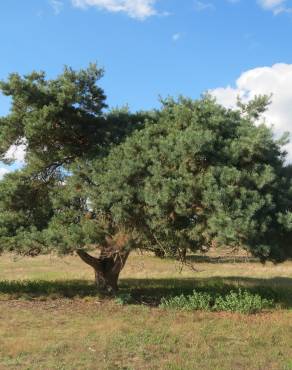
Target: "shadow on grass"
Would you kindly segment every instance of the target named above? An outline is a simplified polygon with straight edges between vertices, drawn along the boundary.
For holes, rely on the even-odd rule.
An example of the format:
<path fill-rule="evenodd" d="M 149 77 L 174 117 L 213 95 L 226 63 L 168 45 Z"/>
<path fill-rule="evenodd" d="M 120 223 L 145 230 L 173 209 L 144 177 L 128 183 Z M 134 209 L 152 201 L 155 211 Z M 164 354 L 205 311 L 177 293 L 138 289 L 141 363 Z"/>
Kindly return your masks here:
<path fill-rule="evenodd" d="M 170 297 L 183 294 L 187 295 L 192 293 L 194 289 L 201 292 L 206 292 L 215 297 L 218 295 L 226 295 L 232 290 L 242 288 L 252 293 L 257 293 L 263 298 L 273 299 L 284 308 L 292 308 L 292 278 L 274 277 L 276 278 L 265 279 L 231 276 L 233 277 L 216 277 L 194 279 L 190 278 L 172 279 L 123 279 L 120 284 L 122 293 L 130 293 L 138 301 L 158 305 L 162 297 Z"/>
<path fill-rule="evenodd" d="M 277 277 L 269 279 L 263 279 L 233 276 L 232 277 L 191 278 L 163 279 L 120 279 L 120 294 L 126 294 L 130 293 L 136 303 L 147 304 L 155 306 L 159 304 L 162 297 L 169 297 L 184 294 L 191 294 L 194 289 L 201 292 L 207 292 L 214 297 L 227 294 L 232 290 L 242 287 L 252 293 L 257 293 L 263 298 L 272 298 L 284 308 L 292 308 L 292 278 Z M 51 281 L 42 281 L 0 281 L 0 299 L 19 299 L 47 299 L 70 298 L 78 298 L 93 297 L 97 296 L 97 291 L 95 285 L 89 281 L 83 280 Z"/>
<path fill-rule="evenodd" d="M 92 282 L 84 280 L 64 280 L 60 281 L 34 280 L 28 280 L 24 281 L 0 281 L 0 298 L 2 294 L 9 297 L 7 298 L 16 299 L 21 298 L 25 299 L 42 298 L 75 298 L 79 297 L 82 298 L 90 296 L 96 296 L 97 294 L 96 286 Z"/>

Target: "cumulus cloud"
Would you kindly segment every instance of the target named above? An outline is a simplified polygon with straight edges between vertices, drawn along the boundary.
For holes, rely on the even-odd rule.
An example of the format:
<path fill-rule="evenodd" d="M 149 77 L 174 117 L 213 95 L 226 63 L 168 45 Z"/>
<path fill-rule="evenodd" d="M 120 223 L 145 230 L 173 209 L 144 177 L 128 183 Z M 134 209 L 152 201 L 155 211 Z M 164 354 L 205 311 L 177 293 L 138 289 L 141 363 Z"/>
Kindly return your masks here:
<path fill-rule="evenodd" d="M 235 107 L 238 95 L 243 101 L 247 101 L 258 95 L 268 95 L 272 94 L 272 103 L 267 111 L 264 115 L 267 124 L 273 126 L 276 135 L 279 136 L 285 132 L 290 132 L 290 140 L 292 140 L 292 64 L 279 63 L 269 67 L 261 67 L 249 70 L 241 74 L 235 83 L 235 87 L 230 86 L 213 89 L 210 93 L 216 98 L 218 102 L 227 107 Z M 287 145 L 288 157 L 289 162 L 292 162 L 292 143 Z"/>
<path fill-rule="evenodd" d="M 121 12 L 125 13 L 131 17 L 136 19 L 143 20 L 150 16 L 157 15 L 157 11 L 154 6 L 155 6 L 156 0 L 72 0 L 72 4 L 76 7 L 83 8 L 94 6 L 94 7 L 112 12 Z"/>

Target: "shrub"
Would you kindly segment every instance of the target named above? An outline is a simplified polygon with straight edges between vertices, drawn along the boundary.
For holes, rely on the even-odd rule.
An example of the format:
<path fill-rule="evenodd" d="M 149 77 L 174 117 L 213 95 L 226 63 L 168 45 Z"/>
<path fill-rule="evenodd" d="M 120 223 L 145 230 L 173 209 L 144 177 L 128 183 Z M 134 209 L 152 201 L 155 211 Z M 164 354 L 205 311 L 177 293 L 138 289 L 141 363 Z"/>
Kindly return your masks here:
<path fill-rule="evenodd" d="M 166 298 L 162 298 L 160 306 L 162 308 L 182 310 L 210 310 L 212 297 L 207 293 L 198 292 L 194 290 L 192 295 L 184 296 L 183 294 L 179 296 L 174 297 L 167 299 Z"/>
<path fill-rule="evenodd" d="M 232 291 L 224 297 L 220 296 L 216 298 L 215 303 L 213 309 L 217 311 L 227 311 L 245 313 L 249 313 L 247 314 L 259 312 L 265 308 L 269 308 L 274 306 L 274 301 L 271 299 L 267 299 L 263 298 L 258 294 L 253 294 L 245 290 L 240 289 L 236 292 Z"/>
<path fill-rule="evenodd" d="M 225 311 L 238 312 L 248 314 L 259 312 L 264 309 L 274 307 L 274 300 L 262 298 L 259 294 L 253 294 L 245 290 L 240 289 L 237 291 L 231 291 L 224 296 L 220 295 L 214 299 L 210 294 L 206 293 L 198 292 L 194 290 L 192 295 L 185 296 L 183 294 L 179 296 L 168 298 L 162 298 L 161 302 L 159 307 L 164 309 L 187 310 L 187 311 L 196 310 Z"/>

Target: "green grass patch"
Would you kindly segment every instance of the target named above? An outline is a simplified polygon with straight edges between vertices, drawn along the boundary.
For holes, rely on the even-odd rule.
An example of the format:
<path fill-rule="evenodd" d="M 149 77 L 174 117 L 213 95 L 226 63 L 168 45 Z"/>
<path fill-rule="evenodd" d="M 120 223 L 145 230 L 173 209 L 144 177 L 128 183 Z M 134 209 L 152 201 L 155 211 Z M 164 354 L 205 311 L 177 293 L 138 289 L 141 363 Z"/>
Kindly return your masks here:
<path fill-rule="evenodd" d="M 208 293 L 204 293 L 194 290 L 192 294 L 185 296 L 184 294 L 167 299 L 163 297 L 160 304 L 160 308 L 182 310 L 190 311 L 194 310 L 215 311 L 222 311 L 237 312 L 247 314 L 257 313 L 265 309 L 274 308 L 275 306 L 274 300 L 261 297 L 259 294 L 252 294 L 246 290 L 238 289 L 238 291 L 231 291 L 224 296 L 216 295 L 215 297 Z"/>

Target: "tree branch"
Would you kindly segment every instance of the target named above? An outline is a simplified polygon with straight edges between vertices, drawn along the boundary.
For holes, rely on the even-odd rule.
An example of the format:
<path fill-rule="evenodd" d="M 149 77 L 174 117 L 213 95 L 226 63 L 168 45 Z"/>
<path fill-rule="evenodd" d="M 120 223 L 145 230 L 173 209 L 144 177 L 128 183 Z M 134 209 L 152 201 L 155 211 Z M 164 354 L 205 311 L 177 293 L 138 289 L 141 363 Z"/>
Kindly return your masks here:
<path fill-rule="evenodd" d="M 102 267 L 100 265 L 100 260 L 97 258 L 90 255 L 86 252 L 83 250 L 80 249 L 76 251 L 77 255 L 86 263 L 94 268 L 98 267 Z"/>

